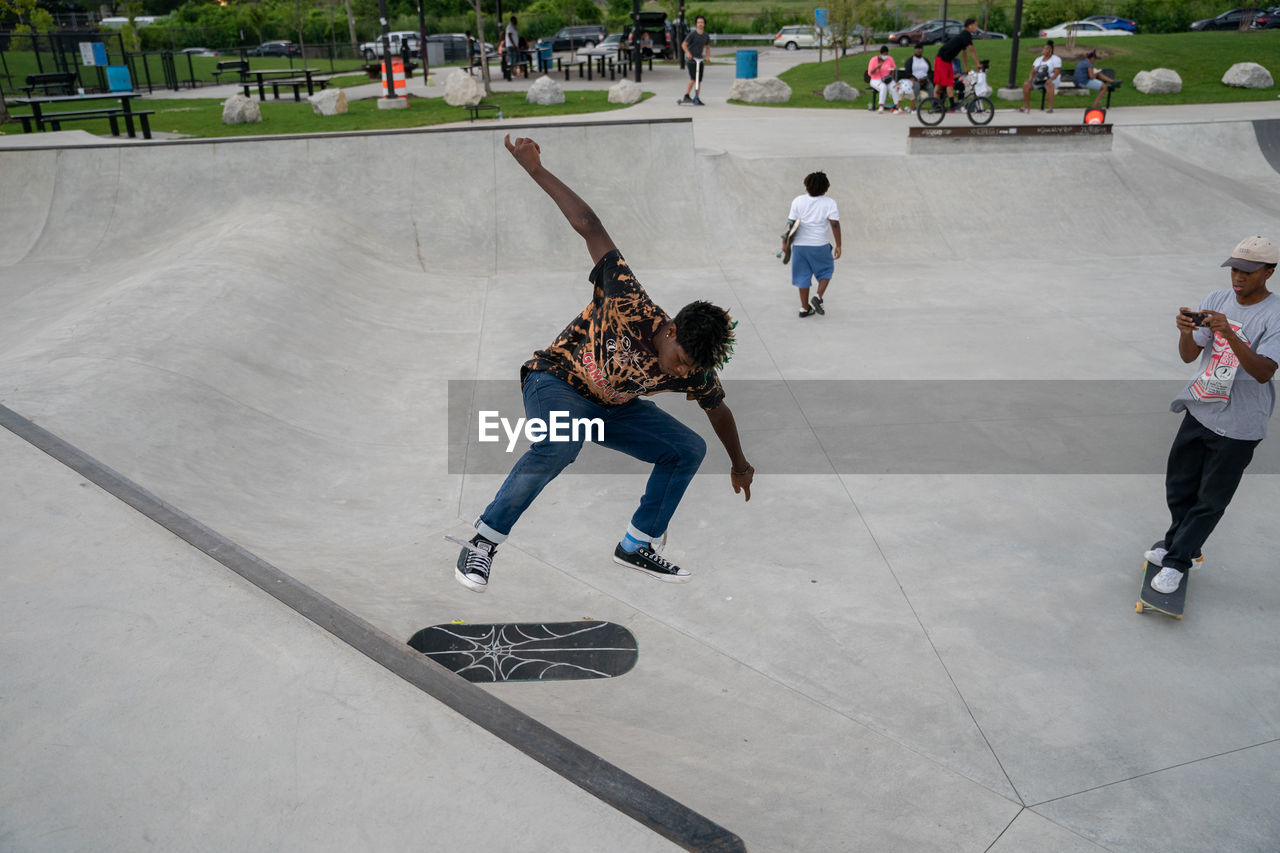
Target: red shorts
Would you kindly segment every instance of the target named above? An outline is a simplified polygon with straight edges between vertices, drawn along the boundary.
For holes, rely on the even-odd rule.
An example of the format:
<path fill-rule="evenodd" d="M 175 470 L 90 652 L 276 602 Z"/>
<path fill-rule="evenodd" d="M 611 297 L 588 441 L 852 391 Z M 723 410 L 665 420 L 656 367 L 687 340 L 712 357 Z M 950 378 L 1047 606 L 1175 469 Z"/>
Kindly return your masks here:
<path fill-rule="evenodd" d="M 940 57 L 936 57 L 934 64 L 934 86 L 942 86 L 951 87 L 955 85 L 954 68 L 952 62 L 944 60 Z"/>

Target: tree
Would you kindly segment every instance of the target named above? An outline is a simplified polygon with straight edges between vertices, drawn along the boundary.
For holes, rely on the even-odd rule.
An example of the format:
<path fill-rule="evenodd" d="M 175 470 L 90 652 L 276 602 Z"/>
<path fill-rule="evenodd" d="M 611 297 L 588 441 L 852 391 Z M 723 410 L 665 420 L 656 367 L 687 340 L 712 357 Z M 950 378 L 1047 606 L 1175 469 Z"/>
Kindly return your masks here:
<path fill-rule="evenodd" d="M 490 82 L 489 61 L 485 46 L 484 29 L 481 5 L 481 0 L 473 0 L 476 18 L 476 39 L 475 48 L 479 50 L 481 73 L 485 95 L 490 97 L 492 93 Z M 423 45 L 424 57 L 427 46 Z M 468 64 L 472 58 L 468 56 Z"/>
<path fill-rule="evenodd" d="M 835 79 L 840 81 L 840 57 L 850 47 L 861 42 L 861 28 L 855 23 L 854 0 L 829 0 L 829 29 L 835 49 Z"/>
<path fill-rule="evenodd" d="M 54 23 L 51 13 L 44 9 L 37 7 L 37 0 L 0 0 L 0 11 L 14 14 L 18 19 L 18 23 L 13 29 L 14 33 L 33 33 L 53 31 Z M 0 124 L 7 123 L 10 119 L 5 100 L 0 93 Z"/>

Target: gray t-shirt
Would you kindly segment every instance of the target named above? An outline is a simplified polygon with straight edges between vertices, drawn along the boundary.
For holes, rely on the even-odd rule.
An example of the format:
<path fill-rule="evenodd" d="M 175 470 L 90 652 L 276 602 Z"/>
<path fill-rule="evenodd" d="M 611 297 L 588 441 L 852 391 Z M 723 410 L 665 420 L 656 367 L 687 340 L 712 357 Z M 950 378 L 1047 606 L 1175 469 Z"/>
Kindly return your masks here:
<path fill-rule="evenodd" d="M 704 53 L 705 46 L 710 42 L 710 35 L 706 33 L 700 34 L 695 30 L 688 33 L 685 40 L 690 54 L 695 59 L 701 59 L 705 58 Z"/>
<path fill-rule="evenodd" d="M 1203 348 L 1197 375 L 1172 402 L 1170 409 L 1174 412 L 1187 411 L 1208 429 L 1219 435 L 1235 439 L 1260 440 L 1266 436 L 1267 423 L 1275 407 L 1274 381 L 1260 383 L 1239 365 L 1238 359 L 1226 341 L 1207 328 L 1197 328 L 1193 333 L 1194 341 Z M 1237 335 L 1247 342 L 1253 352 L 1280 363 L 1280 294 L 1273 293 L 1261 302 L 1247 306 L 1238 304 L 1231 289 L 1209 293 L 1199 308 L 1224 313 Z"/>
<path fill-rule="evenodd" d="M 1083 87 L 1087 85 L 1090 79 L 1089 70 L 1095 66 L 1089 59 L 1079 59 L 1074 69 L 1073 76 L 1073 81 L 1076 86 Z"/>

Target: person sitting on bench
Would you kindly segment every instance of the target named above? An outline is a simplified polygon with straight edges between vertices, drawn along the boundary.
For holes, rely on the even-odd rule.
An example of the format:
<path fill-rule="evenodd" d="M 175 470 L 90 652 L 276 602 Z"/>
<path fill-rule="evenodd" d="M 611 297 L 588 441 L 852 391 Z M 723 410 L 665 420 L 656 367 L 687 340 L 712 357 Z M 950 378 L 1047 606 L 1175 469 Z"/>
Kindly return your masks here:
<path fill-rule="evenodd" d="M 1095 90 L 1097 94 L 1091 108 L 1097 108 L 1106 90 L 1115 84 L 1115 80 L 1100 72 L 1095 66 L 1093 61 L 1097 56 L 1096 50 L 1090 50 L 1086 55 L 1086 59 L 1079 61 L 1074 70 L 1074 82 L 1077 87 Z"/>
<path fill-rule="evenodd" d="M 1029 76 L 1022 88 L 1024 101 L 1021 112 L 1030 113 L 1030 97 L 1033 89 L 1043 89 L 1046 95 L 1047 105 L 1047 112 L 1053 112 L 1054 100 L 1062 66 L 1061 58 L 1054 55 L 1054 43 L 1051 39 L 1044 44 L 1042 55 L 1036 58 Z"/>

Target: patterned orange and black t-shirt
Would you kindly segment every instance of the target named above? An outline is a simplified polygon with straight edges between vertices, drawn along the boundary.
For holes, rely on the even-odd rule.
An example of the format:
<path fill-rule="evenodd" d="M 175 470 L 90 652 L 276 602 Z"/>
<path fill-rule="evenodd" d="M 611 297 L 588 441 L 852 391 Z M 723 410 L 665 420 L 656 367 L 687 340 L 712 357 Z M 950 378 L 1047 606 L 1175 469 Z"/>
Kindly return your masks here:
<path fill-rule="evenodd" d="M 589 276 L 594 289 L 592 302 L 559 334 L 549 347 L 538 351 L 521 367 L 521 383 L 530 372 L 546 372 L 564 381 L 585 396 L 604 406 L 618 406 L 636 397 L 666 391 L 683 392 L 707 411 L 717 408 L 724 399 L 724 391 L 714 370 L 696 373 L 684 379 L 663 373 L 651 340 L 670 317 L 650 299 L 616 249 L 604 254 Z"/>

